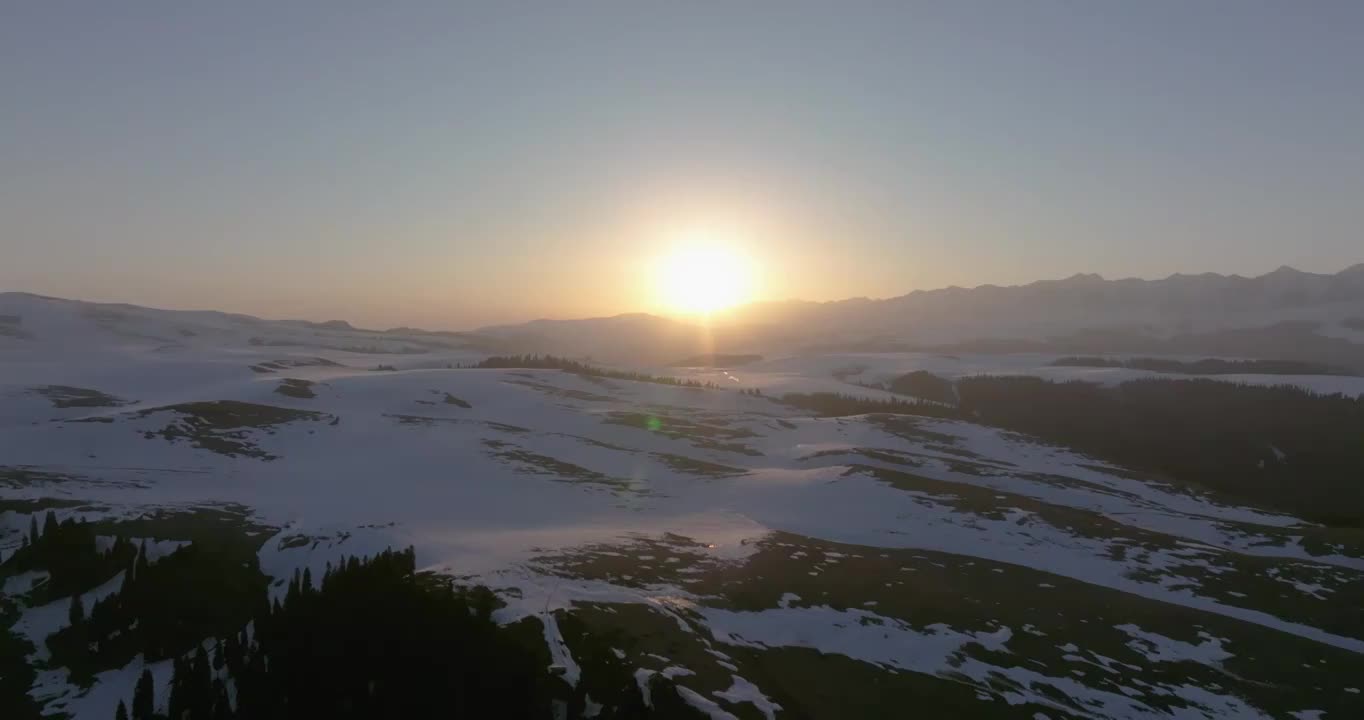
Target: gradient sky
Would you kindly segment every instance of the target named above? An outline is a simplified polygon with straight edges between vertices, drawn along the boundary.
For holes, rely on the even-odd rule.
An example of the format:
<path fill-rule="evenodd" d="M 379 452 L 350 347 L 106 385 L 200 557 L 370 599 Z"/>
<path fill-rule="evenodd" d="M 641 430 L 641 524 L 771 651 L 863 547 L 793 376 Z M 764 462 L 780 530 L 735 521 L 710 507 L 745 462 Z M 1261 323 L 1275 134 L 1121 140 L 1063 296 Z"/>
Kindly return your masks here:
<path fill-rule="evenodd" d="M 1319 1 L 736 3 L 68 2 L 53 0 L 0 6 L 0 288 L 83 298 L 394 326 L 467 327 L 494 322 L 657 309 L 649 269 L 675 233 L 690 227 L 729 227 L 761 269 L 762 298 L 884 296 L 945 285 L 1010 284 L 1089 271 L 1114 277 L 1209 271 L 1259 274 L 1283 264 L 1329 273 L 1364 259 L 1364 3 Z"/>

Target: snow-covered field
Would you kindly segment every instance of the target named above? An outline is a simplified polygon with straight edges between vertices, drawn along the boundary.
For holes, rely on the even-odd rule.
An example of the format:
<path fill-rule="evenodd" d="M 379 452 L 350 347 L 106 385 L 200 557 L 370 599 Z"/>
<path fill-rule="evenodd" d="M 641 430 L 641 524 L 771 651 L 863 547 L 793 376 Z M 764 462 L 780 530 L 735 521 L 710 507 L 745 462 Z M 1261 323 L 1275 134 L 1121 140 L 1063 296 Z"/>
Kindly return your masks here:
<path fill-rule="evenodd" d="M 580 670 L 561 618 L 601 631 L 623 628 L 653 639 L 623 649 L 643 679 L 656 671 L 676 680 L 686 701 L 714 717 L 829 716 L 828 694 L 810 690 L 819 676 L 843 690 L 848 711 L 935 694 L 971 703 L 975 713 L 1044 717 L 1276 717 L 1295 712 L 1330 718 L 1364 717 L 1364 557 L 1358 537 L 1331 536 L 1292 517 L 1224 504 L 1028 438 L 968 423 L 878 416 L 821 419 L 737 389 L 878 393 L 853 386 L 921 368 L 949 377 L 992 371 L 1115 382 L 1150 372 L 1045 366 L 1052 357 L 865 354 L 778 359 L 727 370 L 680 371 L 723 387 L 703 389 L 585 377 L 555 371 L 458 369 L 488 353 L 449 335 L 436 338 L 268 323 L 211 313 L 175 313 L 1 296 L 0 314 L 22 316 L 22 331 L 0 336 L 0 487 L 6 500 L 70 499 L 93 509 L 58 508 L 58 516 L 135 518 L 148 511 L 245 506 L 254 525 L 272 528 L 260 551 L 262 569 L 277 578 L 348 555 L 413 544 L 421 566 L 494 587 L 507 603 L 500 618 L 540 617 L 551 654 L 572 679 Z M 69 685 L 61 669 L 45 668 L 31 694 L 77 717 L 109 717 L 141 669 L 131 667 L 102 673 L 90 689 Z M 15 628 L 38 645 L 65 621 L 64 606 L 27 608 Z M 1364 378 L 1220 377 L 1363 394 Z M 0 551 L 11 552 L 31 518 L 23 511 L 0 512 Z M 10 578 L 7 594 L 36 578 Z"/>

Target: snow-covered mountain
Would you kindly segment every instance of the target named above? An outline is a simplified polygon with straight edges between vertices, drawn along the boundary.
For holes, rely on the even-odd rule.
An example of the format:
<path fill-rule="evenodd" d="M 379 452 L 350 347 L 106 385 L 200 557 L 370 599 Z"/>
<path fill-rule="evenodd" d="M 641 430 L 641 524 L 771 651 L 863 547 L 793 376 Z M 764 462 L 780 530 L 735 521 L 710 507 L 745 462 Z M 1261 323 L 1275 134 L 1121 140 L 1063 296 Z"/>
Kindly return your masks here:
<path fill-rule="evenodd" d="M 744 308 L 739 315 L 747 322 L 796 322 L 812 332 L 839 332 L 851 337 L 885 335 L 924 344 L 945 343 L 984 338 L 1019 338 L 1038 339 L 1090 329 L 1129 329 L 1161 334 L 1200 332 L 1301 320 L 1332 323 L 1364 312 L 1364 264 L 1358 264 L 1333 275 L 1306 273 L 1285 266 L 1260 277 L 1178 274 L 1159 280 L 1126 279 L 1110 280 L 1091 274 L 1008 287 L 986 286 L 919 291 L 883 300 L 859 299 L 828 303 L 769 303 Z"/>
<path fill-rule="evenodd" d="M 974 349 L 1216 353 L 1229 342 L 1218 334 L 1241 330 L 1242 340 L 1225 349 L 1231 354 L 1341 361 L 1364 368 L 1364 348 L 1348 348 L 1347 344 L 1364 345 L 1364 263 L 1332 275 L 1308 273 L 1285 267 L 1259 277 L 1177 274 L 1161 280 L 1107 280 L 1092 274 L 1009 287 L 987 286 L 917 291 L 898 297 L 878 300 L 859 298 L 823 303 L 797 301 L 756 303 L 719 314 L 700 324 L 644 314 L 581 320 L 543 321 L 481 329 L 479 333 L 513 342 L 525 350 L 592 356 L 610 360 L 658 364 L 706 352 L 777 354 L 811 350 L 876 350 L 966 346 Z"/>
<path fill-rule="evenodd" d="M 832 391 L 889 399 L 870 384 L 919 368 L 950 378 L 999 371 L 1113 382 L 1148 372 L 1051 367 L 1045 356 L 894 354 L 793 355 L 730 368 L 650 370 L 712 385 L 694 387 L 543 370 L 461 368 L 519 340 L 498 330 L 466 335 L 395 332 L 6 295 L 0 303 L 0 558 L 13 555 L 40 512 L 100 521 L 100 533 L 147 540 L 162 555 L 193 539 L 204 524 L 251 544 L 279 594 L 293 571 L 306 566 L 316 578 L 338 557 L 412 545 L 421 568 L 492 587 L 505 602 L 498 619 L 539 621 L 552 660 L 567 683 L 589 683 L 596 665 L 568 626 L 613 639 L 613 656 L 643 681 L 656 673 L 676 682 L 687 705 L 713 718 L 895 716 L 908 707 L 985 717 L 1357 717 L 1362 712 L 1364 551 L 1357 535 L 1237 502 L 977 422 L 882 414 L 822 417 L 773 400 L 782 393 Z M 0 564 L 3 592 L 16 608 L 7 631 L 34 648 L 23 659 L 39 671 L 28 694 L 48 710 L 79 719 L 110 717 L 146 663 L 164 689 L 171 660 L 101 668 L 88 687 L 54 664 L 45 641 L 68 622 L 69 597 L 29 604 L 49 579 L 43 571 L 8 575 Z M 692 329 L 636 317 L 529 327 L 560 339 L 586 327 L 606 328 L 585 343 Z M 1101 282 L 1083 279 L 1018 292 L 1068 294 Z M 118 592 L 117 575 L 85 592 L 86 604 Z M 991 297 L 998 289 L 939 293 L 932 298 Z"/>

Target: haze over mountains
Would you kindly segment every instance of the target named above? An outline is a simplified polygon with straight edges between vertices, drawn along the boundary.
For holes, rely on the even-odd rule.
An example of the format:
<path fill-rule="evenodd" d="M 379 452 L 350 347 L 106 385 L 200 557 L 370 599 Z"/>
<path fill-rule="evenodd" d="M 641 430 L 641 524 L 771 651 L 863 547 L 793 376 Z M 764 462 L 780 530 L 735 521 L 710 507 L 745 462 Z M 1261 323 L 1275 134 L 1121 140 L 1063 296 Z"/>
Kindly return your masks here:
<path fill-rule="evenodd" d="M 701 352 L 799 352 L 803 351 L 940 349 L 1084 352 L 1168 352 L 1299 359 L 1361 366 L 1364 356 L 1353 344 L 1364 342 L 1364 263 L 1333 274 L 1308 273 L 1285 267 L 1255 278 L 1219 274 L 1175 275 L 1159 280 L 1107 280 L 1093 274 L 1008 287 L 986 286 L 918 291 L 888 299 L 859 298 L 823 303 L 796 301 L 755 303 L 715 316 L 704 330 L 689 322 L 647 315 L 627 315 L 586 320 L 540 320 L 524 324 L 480 329 L 477 334 L 515 344 L 519 350 L 592 355 L 610 361 L 659 363 Z"/>
<path fill-rule="evenodd" d="M 1017 352 L 1190 354 L 1313 362 L 1364 370 L 1364 263 L 1333 274 L 1307 273 L 1286 266 L 1257 277 L 1218 274 L 1176 275 L 1157 280 L 1128 279 L 1110 280 L 1091 274 L 1005 287 L 991 285 L 919 291 L 888 299 L 857 298 L 831 302 L 784 301 L 751 303 L 713 316 L 705 323 L 641 313 L 586 319 L 550 320 L 486 327 L 469 332 L 431 331 L 402 327 L 380 331 L 355 328 L 343 320 L 270 322 L 243 315 L 208 312 L 178 316 L 212 319 L 208 334 L 228 329 L 249 334 L 268 326 L 275 333 L 333 336 L 339 347 L 388 348 L 407 353 L 432 348 L 469 347 L 499 352 L 562 354 L 613 363 L 660 365 L 707 353 L 778 354 L 841 351 Z M 0 336 L 41 339 L 34 309 L 55 300 L 19 293 L 0 294 Z M 126 305 L 87 304 L 104 312 L 150 317 L 158 311 Z M 177 334 L 164 340 L 187 343 L 189 336 Z M 263 338 L 261 342 L 284 343 L 285 337 Z"/>

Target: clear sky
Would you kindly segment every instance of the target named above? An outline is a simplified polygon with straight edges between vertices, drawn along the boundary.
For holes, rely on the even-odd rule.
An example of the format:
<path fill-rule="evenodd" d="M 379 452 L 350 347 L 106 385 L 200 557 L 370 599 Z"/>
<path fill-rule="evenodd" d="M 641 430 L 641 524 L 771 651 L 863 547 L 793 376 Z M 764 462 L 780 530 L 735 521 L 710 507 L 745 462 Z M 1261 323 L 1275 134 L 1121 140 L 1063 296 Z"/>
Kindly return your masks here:
<path fill-rule="evenodd" d="M 371 324 L 467 327 L 492 322 L 657 309 L 652 268 L 680 232 L 718 227 L 756 267 L 759 298 L 885 296 L 944 285 L 1009 284 L 1088 271 L 1115 277 L 1210 271 L 1256 274 L 1287 264 L 1313 271 L 1336 271 L 1364 257 L 1364 2 L 1217 0 L 1154 2 L 563 2 L 50 2 L 0 5 L 0 290 Z"/>

